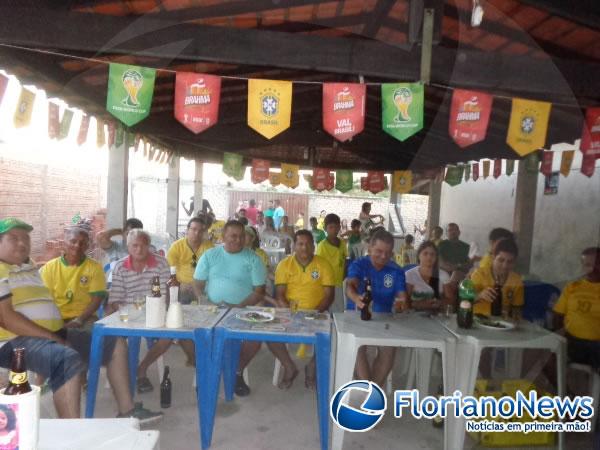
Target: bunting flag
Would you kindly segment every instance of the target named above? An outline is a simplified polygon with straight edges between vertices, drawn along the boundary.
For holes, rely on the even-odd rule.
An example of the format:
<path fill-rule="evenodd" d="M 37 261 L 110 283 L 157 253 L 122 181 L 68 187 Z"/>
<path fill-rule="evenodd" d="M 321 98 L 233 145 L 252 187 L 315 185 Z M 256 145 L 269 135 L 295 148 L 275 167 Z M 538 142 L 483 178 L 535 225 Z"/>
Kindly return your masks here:
<path fill-rule="evenodd" d="M 391 135 L 398 140 L 403 141 L 421 130 L 423 126 L 424 91 L 422 83 L 393 83 L 393 84 L 381 84 L 382 108 L 382 127 L 385 132 Z"/>
<path fill-rule="evenodd" d="M 342 142 L 347 141 L 357 134 L 361 133 L 364 129 L 366 89 L 366 85 L 357 83 L 323 83 L 323 95 L 322 99 L 323 119 L 323 128 L 336 139 Z"/>
<path fill-rule="evenodd" d="M 289 128 L 290 124 L 292 100 L 292 83 L 287 81 L 248 79 L 248 95 L 247 114 L 248 126 L 268 139 L 272 138 L 283 131 Z"/>
<path fill-rule="evenodd" d="M 350 170 L 337 170 L 335 178 L 336 180 L 335 188 L 339 191 L 343 193 L 347 192 L 353 189 L 353 172 Z"/>
<path fill-rule="evenodd" d="M 270 172 L 269 175 L 269 181 L 272 187 L 273 186 L 278 186 L 281 182 L 281 174 L 278 172 Z"/>
<path fill-rule="evenodd" d="M 560 172 L 564 177 L 568 176 L 571 169 L 574 157 L 575 151 L 573 150 L 569 150 L 567 151 L 563 151 L 562 154 L 561 159 Z"/>
<path fill-rule="evenodd" d="M 223 173 L 231 177 L 238 177 L 242 169 L 243 158 L 242 155 L 235 153 L 225 152 L 223 156 Z"/>
<path fill-rule="evenodd" d="M 392 190 L 395 192 L 402 194 L 410 192 L 412 188 L 412 171 L 408 170 L 403 170 L 399 171 L 393 171 Z"/>
<path fill-rule="evenodd" d="M 89 127 L 90 120 L 90 116 L 86 115 L 83 115 L 81 120 L 80 127 L 77 138 L 76 143 L 80 146 L 87 140 L 87 136 Z"/>
<path fill-rule="evenodd" d="M 514 172 L 515 162 L 514 160 L 506 160 L 506 174 L 507 176 L 511 176 Z"/>
<path fill-rule="evenodd" d="M 493 176 L 496 180 L 497 179 L 501 176 L 502 168 L 502 159 L 496 159 L 494 160 L 493 171 Z"/>
<path fill-rule="evenodd" d="M 218 76 L 203 74 L 186 72 L 176 72 L 174 103 L 175 118 L 193 133 L 197 134 L 204 131 L 208 128 L 217 123 L 219 110 L 221 83 L 221 78 Z"/>
<path fill-rule="evenodd" d="M 592 177 L 594 173 L 595 169 L 595 165 L 596 159 L 595 155 L 588 154 L 583 156 L 581 169 L 581 173 L 582 173 L 588 177 Z"/>
<path fill-rule="evenodd" d="M 149 114 L 153 95 L 156 71 L 155 69 L 137 66 L 111 63 L 109 69 L 108 87 L 106 109 L 114 116 L 127 125 L 131 126 L 146 118 Z"/>
<path fill-rule="evenodd" d="M 31 120 L 32 113 L 33 109 L 33 105 L 35 101 L 36 94 L 22 87 L 13 119 L 15 128 L 19 128 L 23 127 L 28 126 Z"/>
<path fill-rule="evenodd" d="M 464 181 L 466 182 L 470 180 L 471 172 L 471 164 L 465 164 L 464 167 Z"/>
<path fill-rule="evenodd" d="M 449 133 L 458 146 L 463 148 L 481 141 L 485 139 L 494 96 L 482 92 L 456 89 L 453 94 L 449 122 Z"/>
<path fill-rule="evenodd" d="M 108 122 L 108 146 L 109 148 L 113 147 L 115 143 L 115 139 L 116 125 L 113 121 L 109 121 L 111 122 Z"/>
<path fill-rule="evenodd" d="M 254 159 L 252 160 L 251 175 L 251 179 L 254 184 L 257 184 L 269 179 L 269 175 L 270 163 L 268 160 Z"/>
<path fill-rule="evenodd" d="M 536 150 L 544 147 L 546 140 L 547 129 L 551 107 L 551 103 L 527 100 L 517 98 L 513 98 L 507 138 L 508 145 L 517 153 L 522 157 Z"/>
<path fill-rule="evenodd" d="M 326 190 L 331 191 L 335 188 L 335 176 L 333 172 L 330 172 L 328 175 Z"/>
<path fill-rule="evenodd" d="M 280 183 L 285 186 L 292 188 L 296 188 L 299 184 L 299 167 L 298 165 L 282 163 L 281 166 L 281 174 Z"/>
<path fill-rule="evenodd" d="M 477 163 L 473 163 L 472 167 L 473 177 L 473 181 L 477 181 L 479 177 L 479 162 L 475 162 Z"/>
<path fill-rule="evenodd" d="M 446 173 L 445 179 L 444 181 L 453 187 L 461 183 L 463 174 L 463 170 L 462 166 L 448 166 Z"/>
<path fill-rule="evenodd" d="M 103 120 L 99 119 L 97 119 L 97 139 L 96 143 L 98 148 L 100 148 L 104 146 L 106 142 L 105 139 L 105 131 L 104 126 L 105 124 Z"/>
<path fill-rule="evenodd" d="M 64 109 L 63 116 L 61 120 L 58 138 L 60 140 L 64 139 L 68 136 L 74 112 L 68 109 Z"/>
<path fill-rule="evenodd" d="M 524 158 L 525 168 L 528 173 L 538 173 L 539 169 L 539 157 L 538 152 L 532 152 Z"/>
<path fill-rule="evenodd" d="M 0 105 L 1 105 L 4 95 L 8 86 L 8 83 L 9 79 L 7 77 L 2 74 L 0 74 Z"/>
<path fill-rule="evenodd" d="M 52 102 L 48 102 L 48 135 L 49 139 L 54 139 L 58 137 L 60 125 L 59 124 L 59 107 L 56 103 Z"/>
<path fill-rule="evenodd" d="M 386 189 L 386 179 L 385 175 L 383 171 L 367 171 L 367 177 L 366 184 L 367 190 L 374 194 L 376 194 Z"/>
<path fill-rule="evenodd" d="M 488 160 L 484 160 L 483 163 L 483 178 L 486 179 L 487 179 L 490 173 L 490 161 Z"/>
<path fill-rule="evenodd" d="M 314 168 L 312 177 L 311 182 L 312 189 L 316 190 L 320 192 L 327 189 L 330 180 L 330 173 L 329 169 L 321 168 Z"/>
<path fill-rule="evenodd" d="M 580 147 L 581 151 L 585 155 L 591 154 L 596 156 L 600 156 L 600 107 L 593 108 L 588 108 L 586 112 L 586 116 L 583 129 Z"/>
<path fill-rule="evenodd" d="M 552 172 L 553 152 L 549 151 L 543 151 L 542 156 L 542 161 L 540 169 L 540 172 L 545 175 L 549 176 Z"/>

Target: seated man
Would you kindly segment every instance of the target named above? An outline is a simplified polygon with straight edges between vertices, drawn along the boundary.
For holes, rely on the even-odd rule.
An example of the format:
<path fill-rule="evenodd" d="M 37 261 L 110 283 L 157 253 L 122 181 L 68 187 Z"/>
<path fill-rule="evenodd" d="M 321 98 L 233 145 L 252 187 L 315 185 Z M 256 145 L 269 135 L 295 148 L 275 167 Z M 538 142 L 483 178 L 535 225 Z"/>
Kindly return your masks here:
<path fill-rule="evenodd" d="M 167 252 L 167 260 L 170 266 L 176 268 L 176 272 L 177 278 L 180 283 L 179 302 L 183 304 L 190 304 L 195 298 L 193 290 L 193 274 L 196 268 L 198 262 L 203 253 L 214 245 L 210 240 L 204 239 L 204 235 L 208 229 L 209 217 L 201 212 L 200 215 L 189 220 L 187 227 L 186 236 L 174 242 Z"/>
<path fill-rule="evenodd" d="M 276 298 L 278 306 L 283 307 L 289 306 L 290 299 L 296 301 L 298 309 L 316 309 L 320 312 L 328 310 L 334 299 L 335 280 L 332 267 L 326 259 L 315 254 L 314 243 L 312 233 L 307 230 L 298 230 L 294 236 L 294 254 L 287 257 L 278 264 L 275 274 Z M 305 368 L 305 386 L 312 389 L 315 384 L 315 361 L 314 356 Z M 287 371 L 279 385 L 280 388 L 290 388 L 293 382 L 292 374 L 295 378 L 296 372 L 294 363 L 290 360 L 291 365 L 295 368 L 291 373 Z M 276 345 L 281 347 L 281 354 L 288 355 L 286 345 L 281 343 Z"/>
<path fill-rule="evenodd" d="M 362 308 L 366 305 L 362 302 L 365 292 L 365 278 L 370 279 L 372 288 L 372 302 L 370 306 L 373 312 L 391 313 L 393 308 L 399 311 L 405 311 L 408 307 L 404 272 L 392 259 L 394 244 L 394 237 L 387 231 L 380 229 L 374 233 L 369 242 L 368 255 L 353 261 L 348 269 L 346 295 L 352 302 L 348 302 L 347 309 Z M 377 347 L 377 356 L 370 367 L 367 356 L 367 346 L 362 346 L 358 351 L 356 369 L 359 379 L 369 379 L 382 386 L 393 366 L 396 347 Z"/>
<path fill-rule="evenodd" d="M 245 232 L 244 225 L 235 220 L 229 220 L 223 228 L 223 245 L 207 250 L 202 256 L 194 274 L 196 297 L 203 298 L 205 293 L 209 301 L 215 304 L 222 304 L 238 307 L 252 306 L 264 301 L 267 272 L 264 264 L 254 251 L 244 247 L 245 239 Z M 235 392 L 239 396 L 246 396 L 250 394 L 250 389 L 243 380 L 242 373 L 245 368 L 260 349 L 261 342 L 251 341 L 245 341 L 242 346 L 237 375 Z M 268 343 L 270 349 L 281 362 L 286 371 L 286 379 L 294 379 L 297 370 L 289 358 L 287 351 L 283 353 L 280 346 Z"/>
<path fill-rule="evenodd" d="M 566 285 L 558 301 L 553 308 L 555 314 L 555 326 L 556 330 L 564 329 L 567 340 L 568 359 L 572 362 L 591 365 L 596 370 L 600 369 L 600 247 L 593 247 L 583 250 L 581 257 L 584 273 L 583 277 Z"/>
<path fill-rule="evenodd" d="M 504 228 L 499 227 L 491 230 L 489 234 L 489 251 L 484 255 L 480 261 L 479 266 L 481 268 L 488 268 L 492 266 L 493 255 L 495 247 L 498 242 L 503 239 L 509 239 L 514 240 L 514 236 L 512 232 Z"/>
<path fill-rule="evenodd" d="M 91 333 L 77 328 L 62 328 L 63 324 L 60 314 L 38 272 L 29 262 L 30 242 L 29 233 L 33 227 L 16 219 L 5 219 L 0 222 L 0 297 L 4 299 L 0 304 L 1 323 L 9 330 L 21 334 L 0 349 L 0 365 L 10 367 L 10 355 L 12 348 L 26 347 L 27 368 L 47 378 L 55 394 L 55 406 L 60 417 L 79 417 L 80 379 L 77 375 L 84 369 L 81 360 L 88 360 L 91 343 Z M 102 362 L 107 366 L 107 373 L 118 405 L 119 417 L 136 417 L 144 424 L 159 419 L 163 415 L 143 409 L 141 402 L 134 405 L 129 389 L 129 378 L 127 360 L 127 348 L 123 339 L 105 339 Z M 12 336 L 2 330 L 4 340 Z M 66 342 L 71 348 L 64 348 L 60 343 Z M 26 317 L 35 317 L 33 322 Z"/>
<path fill-rule="evenodd" d="M 438 246 L 440 262 L 439 267 L 447 272 L 451 275 L 451 281 L 457 284 L 463 280 L 471 267 L 471 262 L 469 256 L 469 244 L 460 240 L 460 227 L 455 223 L 449 223 L 447 227 L 447 233 L 448 239 L 441 241 Z"/>
<path fill-rule="evenodd" d="M 66 229 L 65 236 L 64 255 L 47 262 L 40 270 L 42 279 L 49 290 L 68 328 L 83 328 L 91 332 L 94 321 L 97 320 L 96 312 L 107 295 L 105 276 L 100 264 L 86 255 L 89 245 L 89 235 L 86 229 L 78 227 L 71 227 Z"/>
<path fill-rule="evenodd" d="M 161 292 L 168 295 L 166 283 L 170 277 L 170 271 L 166 259 L 150 252 L 150 237 L 148 233 L 140 229 L 135 229 L 130 231 L 127 237 L 127 246 L 129 255 L 117 262 L 113 271 L 107 313 L 115 311 L 119 305 L 128 304 L 133 305 L 135 298 L 151 295 L 151 282 L 156 275 L 160 278 Z M 172 343 L 172 339 L 159 339 L 149 350 L 137 369 L 137 388 L 139 393 L 151 392 L 153 387 L 147 376 L 147 369 L 157 358 L 168 350 Z M 194 343 L 189 340 L 181 340 L 180 343 L 190 363 L 194 364 Z"/>
<path fill-rule="evenodd" d="M 109 262 L 115 262 L 127 256 L 127 236 L 129 232 L 134 229 L 143 229 L 143 224 L 138 218 L 128 218 L 123 229 L 117 228 L 103 231 L 98 233 L 96 237 L 97 243 L 106 254 Z M 111 238 L 115 236 L 122 236 L 122 242 L 113 241 Z"/>

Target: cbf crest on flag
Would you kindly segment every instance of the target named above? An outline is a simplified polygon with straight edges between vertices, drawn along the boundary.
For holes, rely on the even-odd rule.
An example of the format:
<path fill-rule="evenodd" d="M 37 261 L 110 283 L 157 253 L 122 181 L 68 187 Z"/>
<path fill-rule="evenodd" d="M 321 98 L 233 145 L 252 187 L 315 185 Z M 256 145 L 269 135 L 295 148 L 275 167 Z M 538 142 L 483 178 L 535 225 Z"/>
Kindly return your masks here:
<path fill-rule="evenodd" d="M 298 165 L 282 163 L 281 166 L 281 174 L 280 183 L 288 187 L 292 188 L 296 188 L 299 184 L 299 167 Z"/>
<path fill-rule="evenodd" d="M 175 117 L 178 121 L 195 134 L 202 132 L 216 123 L 218 119 L 221 83 L 221 78 L 217 76 L 196 73 L 184 72 L 176 72 L 174 104 Z"/>
<path fill-rule="evenodd" d="M 424 89 L 422 83 L 394 83 L 394 84 L 381 84 L 382 106 L 382 127 L 384 131 L 402 142 L 422 129 L 423 124 Z"/>
<path fill-rule="evenodd" d="M 323 110 L 323 128 L 336 139 L 342 142 L 349 140 L 355 135 L 363 131 L 364 127 L 365 107 L 366 85 L 357 83 L 323 83 L 323 90 L 322 106 Z"/>
<path fill-rule="evenodd" d="M 536 150 L 544 147 L 546 139 L 547 129 L 552 103 L 513 98 L 507 138 L 507 142 L 515 152 L 522 156 L 524 156 Z"/>
<path fill-rule="evenodd" d="M 403 170 L 399 171 L 394 171 L 393 173 L 392 188 L 394 192 L 401 193 L 408 193 L 412 188 L 412 171 L 408 170 Z"/>
<path fill-rule="evenodd" d="M 109 69 L 107 102 L 106 107 L 109 112 L 127 125 L 131 126 L 146 118 L 149 114 L 152 101 L 155 78 L 155 69 L 115 63 L 111 63 Z"/>
<path fill-rule="evenodd" d="M 485 139 L 491 111 L 493 99 L 491 95 L 476 91 L 472 91 L 456 89 L 453 93 L 449 124 L 449 133 L 458 146 L 463 148 L 481 141 Z"/>
<path fill-rule="evenodd" d="M 292 82 L 287 81 L 248 79 L 248 97 L 247 114 L 248 126 L 250 127 L 268 139 L 270 139 L 290 127 L 292 96 Z"/>

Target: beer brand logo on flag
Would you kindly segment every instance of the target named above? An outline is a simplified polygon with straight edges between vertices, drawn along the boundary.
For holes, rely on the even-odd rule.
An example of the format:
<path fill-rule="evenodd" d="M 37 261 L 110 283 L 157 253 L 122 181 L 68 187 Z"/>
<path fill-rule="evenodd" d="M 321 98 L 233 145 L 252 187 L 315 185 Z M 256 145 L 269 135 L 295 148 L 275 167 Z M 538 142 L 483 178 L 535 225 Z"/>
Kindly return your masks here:
<path fill-rule="evenodd" d="M 394 192 L 401 193 L 407 193 L 411 191 L 412 187 L 412 171 L 408 170 L 403 170 L 401 171 L 394 171 L 393 174 L 392 188 Z"/>
<path fill-rule="evenodd" d="M 150 107 L 152 101 L 156 69 L 121 64 L 115 63 L 111 63 L 109 67 L 108 90 L 106 107 L 109 112 L 127 125 L 131 126 L 141 121 L 149 115 Z"/>
<path fill-rule="evenodd" d="M 288 187 L 293 188 L 297 187 L 299 183 L 299 165 L 281 163 L 281 176 L 280 183 Z"/>
<path fill-rule="evenodd" d="M 586 116 L 583 129 L 580 148 L 584 155 L 589 155 L 600 156 L 600 107 L 588 108 L 586 112 Z"/>
<path fill-rule="evenodd" d="M 366 85 L 355 83 L 346 84 L 342 83 L 324 83 L 322 104 L 323 112 L 323 128 L 335 138 L 342 142 L 346 141 L 363 131 L 364 127 L 365 103 Z"/>
<path fill-rule="evenodd" d="M 174 102 L 175 114 L 175 118 L 187 128 L 196 134 L 200 133 L 213 125 L 217 122 L 219 109 L 221 82 L 221 78 L 217 76 L 185 72 L 177 72 L 175 84 L 175 97 Z"/>
<path fill-rule="evenodd" d="M 481 141 L 485 139 L 494 96 L 480 92 L 456 89 L 453 94 L 450 116 L 449 127 L 449 133 L 458 146 L 463 148 Z"/>
<path fill-rule="evenodd" d="M 512 106 L 507 137 L 507 142 L 515 152 L 522 156 L 526 155 L 544 146 L 545 145 L 548 122 L 552 103 L 526 100 L 515 98 L 512 101 Z"/>
<path fill-rule="evenodd" d="M 413 135 L 422 129 L 423 125 L 424 90 L 422 83 L 397 83 L 393 84 L 382 84 L 381 88 L 382 102 L 382 127 L 385 132 L 402 141 Z"/>
<path fill-rule="evenodd" d="M 329 169 L 321 168 L 313 168 L 312 184 L 312 188 L 318 191 L 322 191 L 327 189 L 330 181 L 330 173 Z"/>
<path fill-rule="evenodd" d="M 254 184 L 260 183 L 268 179 L 269 177 L 270 162 L 266 160 L 254 159 L 252 160 L 251 175 L 251 179 Z"/>
<path fill-rule="evenodd" d="M 292 94 L 292 83 L 287 81 L 266 80 L 248 79 L 248 105 L 247 109 L 248 119 L 248 125 L 253 129 L 268 139 L 272 138 L 286 129 L 290 126 Z"/>
<path fill-rule="evenodd" d="M 377 194 L 385 189 L 386 183 L 385 175 L 383 171 L 368 171 L 366 179 L 367 190 L 374 194 Z"/>

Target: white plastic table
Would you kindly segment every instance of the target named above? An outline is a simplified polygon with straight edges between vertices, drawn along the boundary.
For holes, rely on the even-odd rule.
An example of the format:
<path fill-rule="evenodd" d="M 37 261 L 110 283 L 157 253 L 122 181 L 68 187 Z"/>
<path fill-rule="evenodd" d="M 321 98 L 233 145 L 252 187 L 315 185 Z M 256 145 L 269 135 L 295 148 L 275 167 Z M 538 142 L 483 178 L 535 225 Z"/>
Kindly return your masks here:
<path fill-rule="evenodd" d="M 40 419 L 38 450 L 111 450 L 115 449 L 124 450 L 159 450 L 159 430 L 148 430 L 140 431 L 137 419 L 129 418 L 125 419 Z"/>
<path fill-rule="evenodd" d="M 506 348 L 510 350 L 518 350 L 509 353 L 509 365 L 516 366 L 520 372 L 521 364 L 522 349 L 548 349 L 556 354 L 557 362 L 557 384 L 558 396 L 565 396 L 566 356 L 566 339 L 539 326 L 523 320 L 515 330 L 497 331 L 474 326 L 470 329 L 459 328 L 455 316 L 448 319 L 441 317 L 436 320 L 457 337 L 455 373 L 456 388 L 462 392 L 463 396 L 473 394 L 480 361 L 481 351 L 485 348 Z M 453 422 L 455 429 L 452 433 L 453 439 L 450 449 L 462 449 L 464 444 L 465 428 L 466 421 L 463 417 Z M 559 449 L 564 449 L 564 433 L 558 433 Z M 511 373 L 512 376 L 518 377 L 521 373 Z"/>
<path fill-rule="evenodd" d="M 456 338 L 436 321 L 432 320 L 422 313 L 412 312 L 394 315 L 390 314 L 373 313 L 372 321 L 361 321 L 359 312 L 353 311 L 348 311 L 341 313 L 334 313 L 334 319 L 337 335 L 335 378 L 335 390 L 352 380 L 358 348 L 365 345 L 376 346 L 405 347 L 423 349 L 437 349 L 442 354 L 442 365 L 444 390 L 448 395 L 454 391 L 454 376 L 455 344 Z M 431 362 L 431 352 L 418 352 L 417 372 L 418 388 L 421 392 L 427 392 Z M 334 424 L 332 436 L 332 450 L 339 450 L 343 447 L 344 430 Z M 449 438 L 448 431 L 451 427 L 445 426 L 444 431 L 444 449 L 450 449 L 454 447 L 448 446 Z M 452 422 L 454 418 L 446 418 L 447 422 Z"/>

